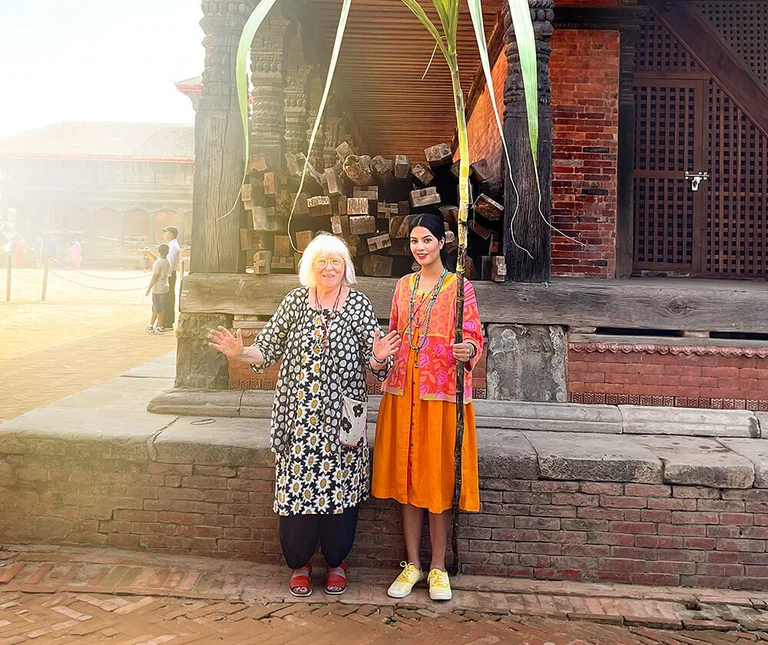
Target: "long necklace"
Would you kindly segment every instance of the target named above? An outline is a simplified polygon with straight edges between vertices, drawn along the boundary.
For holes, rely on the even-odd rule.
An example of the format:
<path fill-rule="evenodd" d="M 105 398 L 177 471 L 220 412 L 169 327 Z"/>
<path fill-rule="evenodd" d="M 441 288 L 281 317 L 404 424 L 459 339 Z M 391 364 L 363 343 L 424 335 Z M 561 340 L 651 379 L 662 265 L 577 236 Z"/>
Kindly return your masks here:
<path fill-rule="evenodd" d="M 318 314 L 323 331 L 318 343 L 317 341 L 315 345 L 321 352 L 323 352 L 328 349 L 330 337 L 330 327 L 338 311 L 338 307 L 341 293 L 343 289 L 343 285 L 340 287 L 333 305 L 328 315 L 328 319 L 327 322 L 323 314 L 324 310 L 317 294 L 317 290 L 315 290 L 315 297 Z"/>
<path fill-rule="evenodd" d="M 419 351 L 425 346 L 427 339 L 427 335 L 432 311 L 438 295 L 444 281 L 447 275 L 447 270 L 444 269 L 438 282 L 428 296 L 424 298 L 414 313 L 415 295 L 418 289 L 421 272 L 417 273 L 410 300 L 409 313 L 409 325 L 412 325 L 412 330 L 409 335 L 409 344 L 412 350 Z M 428 306 L 420 322 L 415 321 L 414 316 L 417 315 L 420 308 L 427 300 L 429 296 Z M 413 338 L 414 335 L 413 330 L 417 331 L 416 332 L 418 343 L 414 345 Z M 423 323 L 423 334 L 420 339 L 418 337 L 421 332 L 421 326 Z"/>

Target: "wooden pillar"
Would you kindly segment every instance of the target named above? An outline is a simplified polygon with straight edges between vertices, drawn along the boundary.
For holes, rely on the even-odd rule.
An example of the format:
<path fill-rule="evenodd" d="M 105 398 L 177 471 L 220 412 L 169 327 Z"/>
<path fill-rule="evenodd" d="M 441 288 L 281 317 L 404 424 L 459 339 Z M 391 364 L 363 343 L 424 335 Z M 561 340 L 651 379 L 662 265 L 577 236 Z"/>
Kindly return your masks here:
<path fill-rule="evenodd" d="M 242 205 L 237 198 L 244 172 L 244 144 L 236 91 L 235 65 L 238 42 L 244 25 L 255 5 L 255 0 L 240 0 L 228 2 L 202 2 L 204 15 L 200 23 L 204 32 L 205 64 L 202 78 L 203 84 L 195 122 L 195 168 L 193 188 L 193 214 L 191 244 L 191 272 L 236 273 L 241 267 L 239 237 Z"/>
<path fill-rule="evenodd" d="M 269 170 L 276 171 L 281 168 L 283 160 L 285 133 L 285 79 L 284 40 L 289 21 L 281 17 L 270 17 L 262 25 L 256 35 L 251 52 L 252 114 L 251 119 L 251 155 L 264 154 L 267 158 Z"/>
<path fill-rule="evenodd" d="M 634 206 L 635 106 L 634 90 L 635 54 L 638 30 L 630 27 L 620 31 L 620 70 L 619 93 L 618 148 L 617 173 L 617 205 L 616 278 L 629 278 L 632 271 L 634 244 Z"/>
<path fill-rule="evenodd" d="M 553 32 L 554 0 L 529 0 L 536 42 L 538 76 L 539 112 L 538 168 L 541 194 L 540 201 L 530 149 L 526 108 L 518 52 L 514 38 L 508 4 L 504 2 L 505 51 L 508 67 L 504 90 L 504 132 L 509 151 L 517 193 L 506 175 L 505 186 L 505 217 L 504 244 L 507 267 L 507 280 L 522 282 L 540 282 L 549 280 L 551 267 L 551 236 L 548 224 L 551 214 L 552 156 L 552 118 L 550 102 L 551 87 L 549 76 L 550 39 Z M 530 252 L 531 257 L 514 243 Z"/>
<path fill-rule="evenodd" d="M 288 65 L 287 70 L 285 93 L 285 148 L 287 152 L 295 153 L 306 152 L 307 146 L 306 130 L 307 116 L 307 109 L 306 86 L 308 76 L 312 69 L 311 65 L 302 64 L 298 65 Z"/>

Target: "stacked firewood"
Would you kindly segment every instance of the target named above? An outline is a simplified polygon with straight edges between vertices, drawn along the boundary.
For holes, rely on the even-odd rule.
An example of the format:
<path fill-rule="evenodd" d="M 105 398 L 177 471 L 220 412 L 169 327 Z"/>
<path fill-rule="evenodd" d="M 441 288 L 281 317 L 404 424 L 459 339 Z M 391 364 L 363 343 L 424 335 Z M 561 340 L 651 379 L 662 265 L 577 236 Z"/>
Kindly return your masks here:
<path fill-rule="evenodd" d="M 425 149 L 426 162 L 414 164 L 409 157 L 400 154 L 393 159 L 356 154 L 347 142 L 336 147 L 338 160 L 335 165 L 319 172 L 309 163 L 303 188 L 296 201 L 291 229 L 298 252 L 294 250 L 288 235 L 288 220 L 306 160 L 302 154 L 286 153 L 284 169 L 270 169 L 265 156 L 257 156 L 251 160 L 242 196 L 246 211 L 250 216 L 249 227 L 241 229 L 241 249 L 252 254 L 254 274 L 295 272 L 303 250 L 318 231 L 329 231 L 344 238 L 354 259 L 357 271 L 369 276 L 402 276 L 413 269 L 413 260 L 410 249 L 408 225 L 411 214 L 429 211 L 441 214 L 444 222 L 449 260 L 455 261 L 457 248 L 458 186 L 459 163 L 454 161 L 450 145 L 443 143 Z M 506 272 L 501 244 L 503 215 L 501 179 L 490 171 L 489 164 L 484 159 L 470 165 L 473 201 L 469 217 L 467 276 L 475 279 L 504 281 Z"/>

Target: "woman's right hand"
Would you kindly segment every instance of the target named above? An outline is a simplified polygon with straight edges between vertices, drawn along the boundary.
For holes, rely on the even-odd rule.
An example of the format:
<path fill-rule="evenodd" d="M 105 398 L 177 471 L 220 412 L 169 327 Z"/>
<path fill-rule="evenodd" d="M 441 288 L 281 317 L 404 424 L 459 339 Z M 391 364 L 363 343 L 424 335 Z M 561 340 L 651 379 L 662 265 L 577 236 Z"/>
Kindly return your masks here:
<path fill-rule="evenodd" d="M 231 359 L 237 359 L 242 355 L 243 349 L 242 333 L 241 329 L 237 329 L 236 334 L 233 335 L 229 330 L 222 326 L 218 326 L 218 328 L 209 332 L 208 337 L 211 342 L 208 343 L 209 346 L 219 351 Z"/>

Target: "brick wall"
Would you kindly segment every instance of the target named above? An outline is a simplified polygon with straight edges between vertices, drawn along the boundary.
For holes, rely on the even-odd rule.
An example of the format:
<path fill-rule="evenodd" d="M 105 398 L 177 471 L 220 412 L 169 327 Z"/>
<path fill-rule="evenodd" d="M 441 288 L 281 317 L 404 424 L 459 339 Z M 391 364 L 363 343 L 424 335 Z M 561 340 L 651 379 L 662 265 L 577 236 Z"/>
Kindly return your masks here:
<path fill-rule="evenodd" d="M 462 515 L 460 545 L 465 573 L 549 579 L 564 579 L 768 590 L 768 489 L 728 490 L 698 487 L 639 484 L 485 478 L 481 480 L 481 513 Z M 101 445 L 90 458 L 72 457 L 80 450 L 38 451 L 0 455 L 0 503 L 3 509 L 0 538 L 5 544 L 21 542 L 111 546 L 155 552 L 182 553 L 277 563 L 281 560 L 277 520 L 272 511 L 273 472 L 269 450 L 253 450 L 245 465 L 149 462 L 118 458 L 120 448 L 110 453 Z M 404 554 L 398 506 L 392 501 L 372 501 L 363 505 L 351 565 L 395 567 Z M 182 460 L 183 450 L 173 459 Z"/>
<path fill-rule="evenodd" d="M 615 276 L 615 258 L 617 190 L 619 32 L 609 31 L 554 30 L 550 70 L 552 85 L 553 143 L 553 197 L 552 220 L 554 225 L 568 235 L 590 246 L 585 247 L 553 232 L 552 243 L 552 276 L 611 278 Z"/>
<path fill-rule="evenodd" d="M 568 357 L 568 381 L 569 401 L 578 403 L 643 405 L 732 409 L 768 410 L 768 350 L 757 350 L 715 347 L 689 347 L 669 345 L 651 345 L 570 343 Z"/>
<path fill-rule="evenodd" d="M 554 232 L 552 238 L 553 276 L 611 278 L 615 276 L 615 251 L 617 196 L 619 35 L 616 31 L 556 30 L 551 41 L 552 49 L 550 72 L 552 85 L 553 139 L 553 224 L 568 235 L 588 245 L 588 249 Z M 485 157 L 500 172 L 503 166 L 501 145 L 488 91 L 483 90 L 472 111 L 468 124 L 471 157 L 472 162 Z M 492 70 L 497 101 L 503 118 L 503 89 L 506 72 L 506 59 L 502 50 Z"/>

